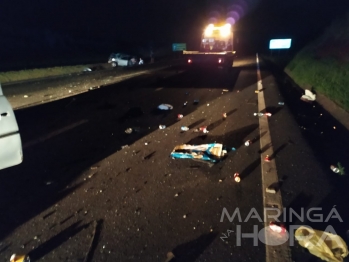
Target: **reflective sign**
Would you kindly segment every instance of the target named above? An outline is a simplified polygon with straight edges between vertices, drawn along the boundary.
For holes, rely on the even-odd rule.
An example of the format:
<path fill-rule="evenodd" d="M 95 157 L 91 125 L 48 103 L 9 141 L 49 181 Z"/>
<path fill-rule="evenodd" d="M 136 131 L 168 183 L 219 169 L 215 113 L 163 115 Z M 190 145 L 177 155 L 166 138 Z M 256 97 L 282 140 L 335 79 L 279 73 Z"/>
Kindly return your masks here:
<path fill-rule="evenodd" d="M 291 43 L 292 39 L 271 39 L 269 45 L 269 49 L 289 49 L 291 47 Z"/>

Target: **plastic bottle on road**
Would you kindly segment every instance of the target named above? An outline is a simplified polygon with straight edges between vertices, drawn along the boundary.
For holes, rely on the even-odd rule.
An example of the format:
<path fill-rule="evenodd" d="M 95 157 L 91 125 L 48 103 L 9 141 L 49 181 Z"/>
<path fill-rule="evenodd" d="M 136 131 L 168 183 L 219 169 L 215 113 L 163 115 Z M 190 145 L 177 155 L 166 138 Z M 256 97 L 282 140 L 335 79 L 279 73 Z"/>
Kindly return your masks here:
<path fill-rule="evenodd" d="M 165 129 L 167 127 L 164 125 L 159 125 L 159 129 Z"/>
<path fill-rule="evenodd" d="M 284 105 L 284 102 L 278 102 L 278 105 Z"/>
<path fill-rule="evenodd" d="M 183 131 L 188 131 L 189 129 L 190 128 L 186 126 L 182 126 L 181 129 Z"/>

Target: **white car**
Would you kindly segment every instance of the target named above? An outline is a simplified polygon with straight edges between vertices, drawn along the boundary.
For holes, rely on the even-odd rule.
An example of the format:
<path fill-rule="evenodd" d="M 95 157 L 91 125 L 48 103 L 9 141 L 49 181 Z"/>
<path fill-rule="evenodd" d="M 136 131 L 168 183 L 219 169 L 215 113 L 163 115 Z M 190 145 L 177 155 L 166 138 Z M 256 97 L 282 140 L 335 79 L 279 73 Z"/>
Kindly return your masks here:
<path fill-rule="evenodd" d="M 127 54 L 121 53 L 115 53 L 117 54 L 112 53 L 109 58 L 108 63 L 110 63 L 112 67 L 123 66 L 133 66 L 138 64 L 137 58 L 133 56 Z"/>
<path fill-rule="evenodd" d="M 6 98 L 3 94 L 2 89 L 0 83 L 0 170 L 9 167 L 20 164 L 23 160 L 22 145 L 19 130 L 15 116 L 12 108 L 10 104 Z"/>

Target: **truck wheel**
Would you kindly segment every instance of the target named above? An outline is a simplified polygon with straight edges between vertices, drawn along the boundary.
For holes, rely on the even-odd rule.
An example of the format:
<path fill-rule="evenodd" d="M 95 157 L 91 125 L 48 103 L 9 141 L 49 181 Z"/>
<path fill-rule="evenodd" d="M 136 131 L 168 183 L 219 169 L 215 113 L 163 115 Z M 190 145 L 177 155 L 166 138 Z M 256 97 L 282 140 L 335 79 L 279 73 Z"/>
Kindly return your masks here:
<path fill-rule="evenodd" d="M 112 62 L 111 65 L 113 67 L 117 67 L 118 66 L 117 62 Z"/>

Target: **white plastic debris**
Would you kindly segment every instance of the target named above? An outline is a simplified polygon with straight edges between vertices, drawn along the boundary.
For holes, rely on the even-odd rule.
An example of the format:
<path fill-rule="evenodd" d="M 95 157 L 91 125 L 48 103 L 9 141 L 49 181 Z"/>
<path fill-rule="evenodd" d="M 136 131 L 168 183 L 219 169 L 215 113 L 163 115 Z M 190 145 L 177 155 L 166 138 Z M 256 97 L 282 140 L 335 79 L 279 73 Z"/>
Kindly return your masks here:
<path fill-rule="evenodd" d="M 310 90 L 306 89 L 305 91 L 305 95 L 302 95 L 301 100 L 308 102 L 308 101 L 312 102 L 310 101 L 315 101 L 316 97 L 316 94 L 312 93 Z"/>
<path fill-rule="evenodd" d="M 172 110 L 173 108 L 173 106 L 169 104 L 160 104 L 158 107 L 158 109 L 163 110 Z"/>

